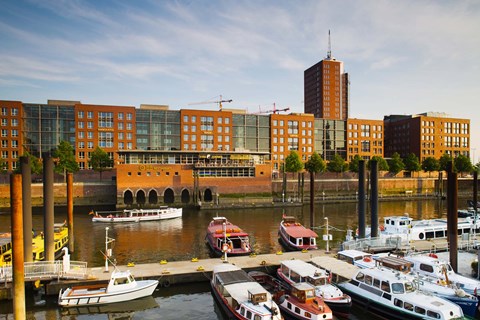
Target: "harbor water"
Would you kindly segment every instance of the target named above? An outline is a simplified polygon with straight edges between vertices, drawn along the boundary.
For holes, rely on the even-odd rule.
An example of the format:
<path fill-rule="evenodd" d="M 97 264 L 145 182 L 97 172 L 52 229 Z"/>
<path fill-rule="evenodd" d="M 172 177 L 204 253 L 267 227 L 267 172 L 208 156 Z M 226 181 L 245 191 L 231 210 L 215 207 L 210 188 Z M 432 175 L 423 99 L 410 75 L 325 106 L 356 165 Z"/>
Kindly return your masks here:
<path fill-rule="evenodd" d="M 161 262 L 161 260 L 174 261 L 209 258 L 211 253 L 205 243 L 205 234 L 207 225 L 214 216 L 224 216 L 250 234 L 252 244 L 256 253 L 270 253 L 283 250 L 278 241 L 277 230 L 283 214 L 296 216 L 306 226 L 310 225 L 309 205 L 303 207 L 242 209 L 202 210 L 184 209 L 183 217 L 170 220 L 137 223 L 115 224 L 92 223 L 90 209 L 105 210 L 114 208 L 87 207 L 75 207 L 74 214 L 75 250 L 72 254 L 72 260 L 87 261 L 89 267 L 101 267 L 105 265 L 102 253 L 105 249 L 106 226 L 108 229 L 108 237 L 115 239 L 113 250 L 113 254 L 117 264 L 122 265 L 132 262 L 136 264 Z M 28 319 L 222 319 L 222 315 L 211 294 L 208 282 L 189 285 L 177 285 L 166 288 L 159 288 L 151 298 L 138 300 L 134 303 L 82 309 L 60 309 L 56 304 L 56 297 L 46 297 L 39 292 L 29 294 L 26 298 Z M 315 206 L 314 223 L 315 229 L 319 236 L 318 246 L 325 249 L 326 243 L 320 236 L 325 233 L 325 225 L 328 217 L 329 232 L 334 238 L 329 244 L 329 248 L 336 248 L 345 238 L 347 229 L 356 229 L 358 223 L 356 203 L 317 204 Z M 409 214 L 413 219 L 421 219 L 446 217 L 446 202 L 439 200 L 416 199 L 411 201 L 379 202 L 379 215 L 381 220 L 385 216 Z M 0 319 L 13 319 L 11 301 L 0 301 Z M 10 231 L 10 214 L 5 208 L 0 213 L 0 233 Z M 33 228 L 39 232 L 43 229 L 43 217 L 41 208 L 35 208 L 33 215 Z M 55 208 L 55 222 L 62 222 L 67 218 L 66 208 Z M 350 319 L 371 319 L 370 315 L 354 308 Z M 459 209 L 466 203 L 465 199 L 459 199 Z M 367 207 L 367 223 L 369 223 L 369 211 Z M 131 267 L 132 273 L 135 274 L 135 267 Z"/>

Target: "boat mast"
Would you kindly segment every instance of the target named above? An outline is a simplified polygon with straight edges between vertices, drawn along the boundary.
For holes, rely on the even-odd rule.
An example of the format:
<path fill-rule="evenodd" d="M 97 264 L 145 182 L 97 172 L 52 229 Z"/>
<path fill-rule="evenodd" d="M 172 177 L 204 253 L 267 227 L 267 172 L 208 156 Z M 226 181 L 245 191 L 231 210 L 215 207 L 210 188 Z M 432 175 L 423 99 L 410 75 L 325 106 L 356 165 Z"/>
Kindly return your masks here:
<path fill-rule="evenodd" d="M 106 230 L 105 241 L 105 272 L 108 272 L 108 265 L 109 257 L 113 256 L 112 255 L 112 250 L 113 249 L 109 248 L 109 244 L 113 243 L 116 240 L 108 237 L 108 233 L 109 227 L 106 227 L 105 230 Z"/>

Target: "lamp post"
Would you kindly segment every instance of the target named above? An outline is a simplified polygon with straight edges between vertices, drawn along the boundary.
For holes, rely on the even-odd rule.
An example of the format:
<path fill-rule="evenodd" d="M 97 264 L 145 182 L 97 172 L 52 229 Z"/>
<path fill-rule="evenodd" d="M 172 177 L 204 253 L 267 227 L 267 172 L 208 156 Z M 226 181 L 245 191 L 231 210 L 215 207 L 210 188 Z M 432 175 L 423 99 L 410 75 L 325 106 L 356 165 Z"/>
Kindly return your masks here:
<path fill-rule="evenodd" d="M 105 230 L 106 230 L 105 243 L 105 272 L 108 272 L 108 245 L 109 241 L 108 234 L 109 227 L 106 227 Z"/>
<path fill-rule="evenodd" d="M 325 219 L 326 223 L 326 235 L 324 235 L 324 240 L 326 240 L 326 253 L 329 253 L 329 242 L 330 238 L 329 229 L 328 217 L 323 218 Z"/>

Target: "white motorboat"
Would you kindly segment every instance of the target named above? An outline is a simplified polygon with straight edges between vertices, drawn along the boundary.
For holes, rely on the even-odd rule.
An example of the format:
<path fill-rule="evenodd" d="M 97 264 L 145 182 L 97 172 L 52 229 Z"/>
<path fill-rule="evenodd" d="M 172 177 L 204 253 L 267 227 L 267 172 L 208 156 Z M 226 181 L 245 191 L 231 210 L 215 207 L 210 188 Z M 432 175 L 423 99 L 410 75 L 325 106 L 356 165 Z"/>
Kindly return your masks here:
<path fill-rule="evenodd" d="M 93 215 L 92 220 L 93 222 L 116 223 L 152 221 L 182 217 L 182 208 L 174 208 L 165 206 L 161 206 L 161 207 L 153 209 L 126 209 L 122 211 L 91 211 L 89 214 Z"/>
<path fill-rule="evenodd" d="M 277 274 L 280 280 L 284 282 L 290 289 L 293 284 L 305 282 L 315 286 L 315 295 L 323 299 L 335 315 L 348 318 L 352 303 L 351 298 L 335 286 L 331 284 L 331 280 L 330 276 L 325 270 L 301 260 L 286 260 L 281 262 L 280 268 L 277 270 Z"/>
<path fill-rule="evenodd" d="M 233 265 L 224 263 L 214 267 L 211 283 L 212 292 L 222 309 L 227 315 L 229 319 L 252 320 L 250 319 L 267 320 L 278 320 L 283 319 L 280 312 L 278 305 L 274 302 L 270 293 L 244 271 L 238 267 Z"/>
<path fill-rule="evenodd" d="M 351 296 L 355 303 L 384 319 L 408 320 L 413 319 L 465 319 L 462 309 L 454 303 L 445 299 L 417 290 L 414 281 L 414 276 L 405 274 L 395 270 L 381 267 L 375 267 L 377 268 L 359 269 L 350 281 L 337 284 L 340 288 Z"/>
<path fill-rule="evenodd" d="M 152 295 L 158 284 L 158 280 L 144 280 L 136 281 L 130 271 L 119 271 L 115 269 L 112 273 L 108 284 L 99 284 L 80 286 L 76 286 L 68 288 L 64 291 L 60 289 L 58 300 L 58 305 L 65 307 L 73 307 L 105 304 L 123 302 L 132 300 Z"/>
<path fill-rule="evenodd" d="M 406 260 L 412 263 L 412 272 L 434 278 L 436 281 L 443 282 L 452 283 L 467 293 L 477 296 L 480 295 L 480 281 L 456 273 L 448 262 L 438 258 L 433 254 L 428 255 L 409 255 L 405 256 Z"/>

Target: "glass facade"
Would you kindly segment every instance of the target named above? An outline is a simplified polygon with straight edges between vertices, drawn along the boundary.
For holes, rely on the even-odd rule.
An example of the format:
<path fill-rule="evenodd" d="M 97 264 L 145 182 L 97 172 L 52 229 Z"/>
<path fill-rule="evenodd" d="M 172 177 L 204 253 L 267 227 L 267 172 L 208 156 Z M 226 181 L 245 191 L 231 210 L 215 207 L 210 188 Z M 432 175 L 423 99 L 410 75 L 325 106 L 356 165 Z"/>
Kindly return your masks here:
<path fill-rule="evenodd" d="M 346 159 L 346 121 L 341 120 L 337 120 L 315 119 L 314 121 L 315 151 L 325 160 L 332 160 L 336 153 L 344 159 Z"/>
<path fill-rule="evenodd" d="M 137 149 L 144 150 L 181 150 L 180 127 L 180 111 L 162 110 L 137 109 L 136 112 L 136 129 Z"/>
<path fill-rule="evenodd" d="M 23 144 L 24 150 L 39 158 L 45 153 L 54 151 L 61 141 L 67 141 L 73 146 L 75 146 L 75 120 L 74 109 L 70 106 L 49 105 L 35 104 L 23 104 L 23 125 L 22 129 L 25 137 Z"/>
<path fill-rule="evenodd" d="M 262 115 L 238 114 L 232 114 L 233 122 L 233 146 L 234 150 L 248 150 L 254 152 L 270 152 L 270 117 Z"/>

